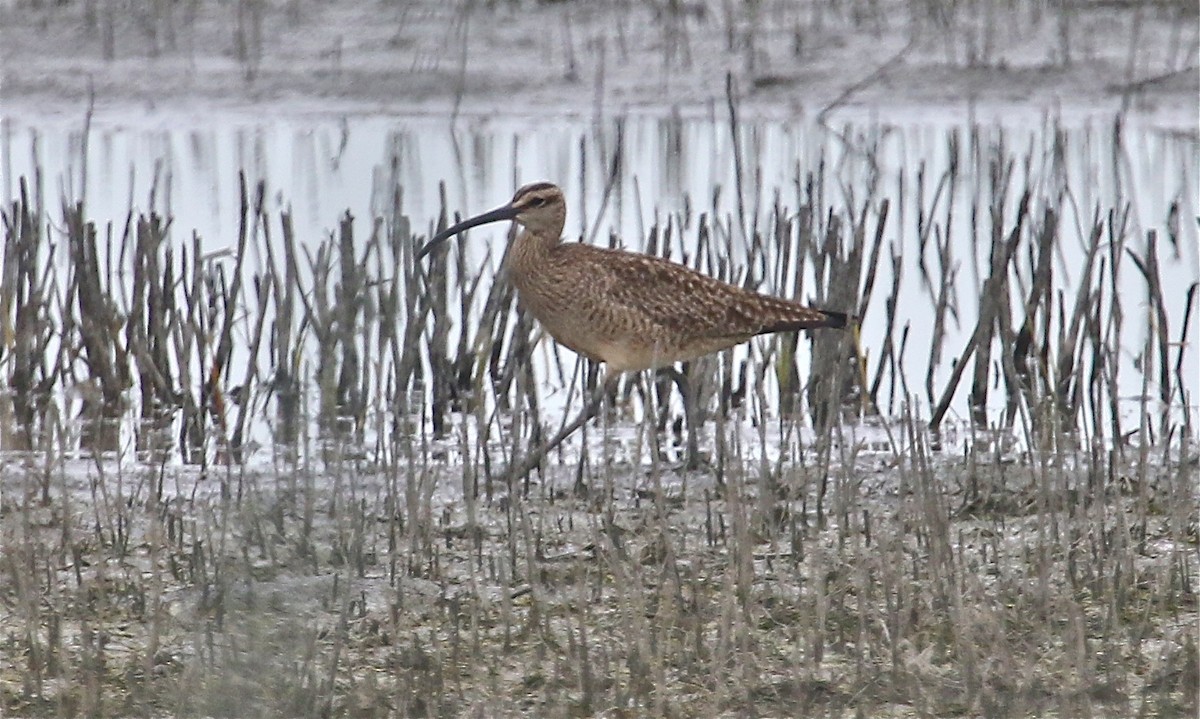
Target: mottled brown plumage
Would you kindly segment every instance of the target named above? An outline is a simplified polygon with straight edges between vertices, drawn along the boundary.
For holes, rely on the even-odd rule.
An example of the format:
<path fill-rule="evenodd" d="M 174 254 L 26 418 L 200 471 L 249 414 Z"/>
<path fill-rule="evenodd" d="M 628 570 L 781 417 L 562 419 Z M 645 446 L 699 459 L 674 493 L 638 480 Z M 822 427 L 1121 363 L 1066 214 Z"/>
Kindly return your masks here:
<path fill-rule="evenodd" d="M 457 224 L 437 234 L 417 255 L 422 258 L 433 246 L 462 231 L 484 223 L 510 219 L 523 226 L 509 252 L 509 273 L 523 305 L 559 343 L 616 371 L 642 370 L 693 359 L 739 344 L 761 333 L 846 326 L 846 314 L 809 308 L 793 301 L 755 293 L 701 274 L 682 265 L 653 256 L 560 241 L 565 219 L 565 203 L 561 190 L 551 183 L 536 183 L 520 188 L 510 204 Z"/>

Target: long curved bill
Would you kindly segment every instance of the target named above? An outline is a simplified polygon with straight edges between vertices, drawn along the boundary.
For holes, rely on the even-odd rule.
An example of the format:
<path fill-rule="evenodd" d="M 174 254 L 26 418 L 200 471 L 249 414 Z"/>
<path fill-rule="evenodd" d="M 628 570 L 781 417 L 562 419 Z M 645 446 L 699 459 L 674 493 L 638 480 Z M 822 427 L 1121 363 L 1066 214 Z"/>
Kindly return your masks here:
<path fill-rule="evenodd" d="M 503 220 L 512 220 L 517 214 L 518 210 L 509 204 L 460 222 L 439 232 L 417 252 L 416 257 L 417 262 L 421 260 L 432 251 L 435 247 L 451 237 L 469 229 L 480 225 Z"/>

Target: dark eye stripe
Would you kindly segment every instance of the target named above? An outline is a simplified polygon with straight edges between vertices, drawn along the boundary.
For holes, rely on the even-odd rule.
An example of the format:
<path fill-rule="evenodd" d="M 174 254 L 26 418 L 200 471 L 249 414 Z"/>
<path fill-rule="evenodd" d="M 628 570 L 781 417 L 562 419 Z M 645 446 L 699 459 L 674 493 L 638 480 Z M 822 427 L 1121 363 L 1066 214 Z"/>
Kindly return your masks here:
<path fill-rule="evenodd" d="M 523 209 L 529 209 L 546 207 L 558 199 L 557 197 L 537 196 L 531 196 L 525 195 L 514 200 L 513 203 L 516 207 Z"/>
<path fill-rule="evenodd" d="M 523 187 L 518 190 L 512 201 L 513 204 L 518 204 L 519 201 L 532 193 L 548 190 L 554 191 L 558 189 L 552 183 L 544 182 L 537 182 Z"/>

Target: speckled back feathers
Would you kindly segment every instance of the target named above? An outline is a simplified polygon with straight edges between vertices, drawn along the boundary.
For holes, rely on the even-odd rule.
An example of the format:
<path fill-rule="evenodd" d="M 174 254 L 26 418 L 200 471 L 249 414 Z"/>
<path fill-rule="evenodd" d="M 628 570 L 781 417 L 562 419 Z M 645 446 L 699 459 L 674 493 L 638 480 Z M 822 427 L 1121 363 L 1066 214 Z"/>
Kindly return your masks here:
<path fill-rule="evenodd" d="M 525 256 L 515 246 L 510 272 L 522 302 L 552 336 L 575 351 L 608 364 L 615 370 L 637 370 L 689 360 L 736 345 L 762 333 L 845 326 L 845 314 L 809 308 L 790 300 L 758 294 L 698 273 L 682 265 L 656 257 L 574 243 L 558 244 L 535 256 Z"/>

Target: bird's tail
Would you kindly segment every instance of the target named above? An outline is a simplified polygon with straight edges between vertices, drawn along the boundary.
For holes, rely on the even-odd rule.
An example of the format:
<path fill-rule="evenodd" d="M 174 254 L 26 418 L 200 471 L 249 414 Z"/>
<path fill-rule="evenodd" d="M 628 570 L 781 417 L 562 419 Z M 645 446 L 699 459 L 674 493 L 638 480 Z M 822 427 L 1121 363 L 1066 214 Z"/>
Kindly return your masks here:
<path fill-rule="evenodd" d="M 780 308 L 779 314 L 774 320 L 766 324 L 759 330 L 759 334 L 787 331 L 794 331 L 821 328 L 845 328 L 853 318 L 842 312 L 802 307 L 791 303 Z"/>
<path fill-rule="evenodd" d="M 816 310 L 824 315 L 827 323 L 819 326 L 831 328 L 846 328 L 853 318 L 846 313 L 828 310 Z"/>

